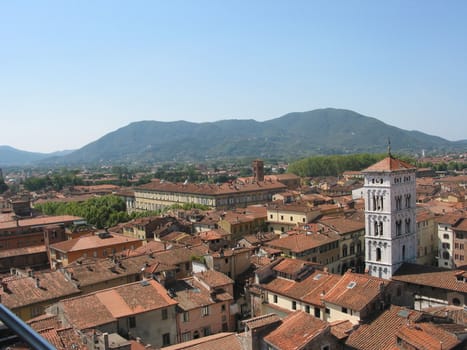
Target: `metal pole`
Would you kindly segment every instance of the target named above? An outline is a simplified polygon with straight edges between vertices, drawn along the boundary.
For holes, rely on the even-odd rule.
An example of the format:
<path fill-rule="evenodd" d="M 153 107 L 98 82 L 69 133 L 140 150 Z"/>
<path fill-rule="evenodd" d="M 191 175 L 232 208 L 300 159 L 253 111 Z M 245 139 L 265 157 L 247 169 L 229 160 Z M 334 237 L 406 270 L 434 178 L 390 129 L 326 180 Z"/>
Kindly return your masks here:
<path fill-rule="evenodd" d="M 17 334 L 20 338 L 31 346 L 35 350 L 56 350 L 56 348 L 49 343 L 41 336 L 6 307 L 2 304 L 0 304 L 0 319 L 6 326 Z"/>

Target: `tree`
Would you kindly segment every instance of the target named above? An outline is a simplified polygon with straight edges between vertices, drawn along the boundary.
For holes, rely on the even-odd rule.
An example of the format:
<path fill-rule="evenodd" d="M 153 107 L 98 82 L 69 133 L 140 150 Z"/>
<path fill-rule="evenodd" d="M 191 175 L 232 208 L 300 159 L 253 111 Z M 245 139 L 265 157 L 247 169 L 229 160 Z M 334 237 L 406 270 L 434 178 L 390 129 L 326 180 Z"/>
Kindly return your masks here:
<path fill-rule="evenodd" d="M 105 195 L 107 196 L 98 197 L 87 200 L 83 202 L 48 202 L 41 204 L 37 204 L 34 208 L 48 215 L 72 215 L 85 218 L 88 223 L 100 229 L 107 227 L 114 226 L 119 223 L 128 221 L 132 218 L 126 213 L 126 206 L 124 200 L 120 197 L 113 195 Z"/>

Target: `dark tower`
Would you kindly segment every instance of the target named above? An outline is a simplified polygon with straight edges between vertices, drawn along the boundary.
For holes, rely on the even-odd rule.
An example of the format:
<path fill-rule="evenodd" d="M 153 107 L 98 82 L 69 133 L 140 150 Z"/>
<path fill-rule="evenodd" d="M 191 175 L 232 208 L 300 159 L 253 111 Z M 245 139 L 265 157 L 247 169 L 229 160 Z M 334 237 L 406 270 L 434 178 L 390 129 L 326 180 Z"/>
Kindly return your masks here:
<path fill-rule="evenodd" d="M 265 181 L 264 180 L 264 165 L 263 161 L 259 160 L 254 160 L 252 163 L 253 173 L 254 181 L 259 182 Z"/>

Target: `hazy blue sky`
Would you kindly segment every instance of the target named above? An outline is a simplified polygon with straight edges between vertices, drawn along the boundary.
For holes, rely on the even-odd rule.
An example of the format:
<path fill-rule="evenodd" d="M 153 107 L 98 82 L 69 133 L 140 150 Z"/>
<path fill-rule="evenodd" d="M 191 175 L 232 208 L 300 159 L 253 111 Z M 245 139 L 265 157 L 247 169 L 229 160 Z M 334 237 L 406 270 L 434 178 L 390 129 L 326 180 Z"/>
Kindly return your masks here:
<path fill-rule="evenodd" d="M 293 111 L 305 111 L 327 107 L 350 109 L 404 129 L 421 131 L 454 140 L 467 138 L 467 1 L 430 1 L 424 0 L 372 1 L 252 1 L 98 1 L 5 1 L 0 2 L 0 144 L 30 151 L 45 152 L 78 148 L 134 121 L 147 120 L 170 121 L 174 120 L 209 121 L 234 118 L 271 119 Z"/>

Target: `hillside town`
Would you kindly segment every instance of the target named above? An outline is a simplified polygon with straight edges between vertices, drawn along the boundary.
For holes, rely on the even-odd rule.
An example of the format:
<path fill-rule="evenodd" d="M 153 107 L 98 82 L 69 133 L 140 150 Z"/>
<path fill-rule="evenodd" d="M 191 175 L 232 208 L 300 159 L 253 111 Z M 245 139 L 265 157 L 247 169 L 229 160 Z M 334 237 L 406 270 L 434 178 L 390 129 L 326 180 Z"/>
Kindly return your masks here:
<path fill-rule="evenodd" d="M 257 159 L 251 162 L 251 175 L 216 169 L 205 176 L 225 176 L 226 182 L 171 181 L 158 177 L 124 186 L 94 182 L 64 187 L 60 190 L 28 191 L 19 185 L 29 176 L 20 172 L 0 175 L 2 182 L 19 188 L 15 193 L 5 192 L 0 198 L 0 303 L 56 349 L 90 350 L 199 349 L 260 350 L 378 350 L 467 349 L 467 174 L 464 169 L 440 171 L 419 167 L 393 155 L 389 147 L 385 157 L 360 171 L 345 171 L 338 176 L 305 178 L 286 171 L 287 165 L 266 173 L 264 160 Z M 135 218 L 106 227 L 91 225 L 83 215 L 46 215 L 38 209 L 46 203 L 79 203 L 108 196 L 116 197 Z M 32 347 L 6 326 L 0 329 L 0 347 L 19 350 Z M 92 178 L 87 171 L 78 176 Z M 465 166 L 465 156 L 459 160 Z"/>

